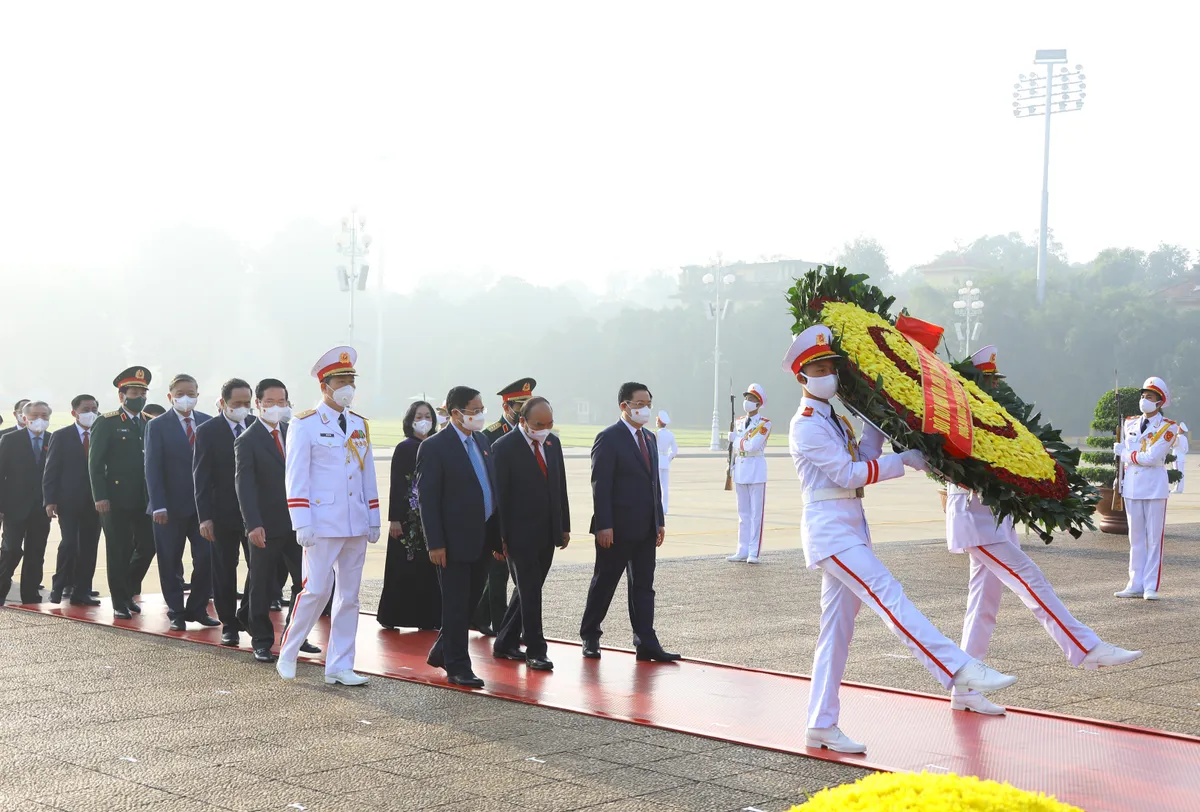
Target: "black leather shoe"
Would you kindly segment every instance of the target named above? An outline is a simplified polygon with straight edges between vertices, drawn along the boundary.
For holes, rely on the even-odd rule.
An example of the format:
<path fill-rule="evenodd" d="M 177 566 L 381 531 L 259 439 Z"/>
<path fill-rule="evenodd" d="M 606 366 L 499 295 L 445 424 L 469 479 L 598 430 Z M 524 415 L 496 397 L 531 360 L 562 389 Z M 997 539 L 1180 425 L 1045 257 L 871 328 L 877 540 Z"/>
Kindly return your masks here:
<path fill-rule="evenodd" d="M 170 629 L 173 631 L 182 632 L 186 631 L 186 621 L 181 618 L 177 618 L 170 621 Z"/>
<path fill-rule="evenodd" d="M 449 684 L 460 687 L 479 689 L 483 688 L 485 684 L 484 681 L 469 671 L 466 675 L 451 675 L 448 679 Z"/>
<path fill-rule="evenodd" d="M 222 636 L 221 645 L 228 647 L 238 647 L 240 644 L 240 637 L 238 632 L 234 632 L 224 632 Z"/>
<path fill-rule="evenodd" d="M 272 601 L 269 607 L 269 611 L 274 612 L 281 612 L 283 609 L 281 602 L 277 600 Z"/>
<path fill-rule="evenodd" d="M 660 663 L 675 662 L 681 660 L 682 656 L 678 654 L 665 651 L 660 647 L 653 649 L 639 649 L 636 654 L 637 661 L 648 662 L 662 662 Z"/>
<path fill-rule="evenodd" d="M 32 596 L 28 599 L 22 598 L 21 603 L 23 605 L 33 605 L 40 604 L 44 601 L 41 595 L 36 596 Z"/>
<path fill-rule="evenodd" d="M 428 665 L 434 668 L 441 669 L 445 668 L 444 655 L 440 649 L 432 649 L 429 654 L 426 661 Z"/>
<path fill-rule="evenodd" d="M 62 602 L 63 594 L 62 590 L 52 590 L 49 597 L 49 602 L 53 603 L 58 604 Z"/>
<path fill-rule="evenodd" d="M 498 659 L 504 659 L 522 662 L 526 661 L 526 654 L 518 648 L 504 650 L 498 649 L 493 649 L 493 656 Z"/>
<path fill-rule="evenodd" d="M 191 584 L 192 583 L 184 581 L 182 585 L 183 590 L 187 591 L 191 589 Z"/>
<path fill-rule="evenodd" d="M 536 671 L 543 671 L 547 672 L 552 671 L 554 667 L 552 662 L 545 658 L 534 657 L 534 658 L 526 658 L 527 667 Z"/>
<path fill-rule="evenodd" d="M 292 601 L 286 598 L 282 598 L 277 601 L 281 606 L 285 607 L 289 607 L 292 605 Z"/>
<path fill-rule="evenodd" d="M 77 599 L 73 598 L 70 600 L 71 605 L 80 606 L 101 606 L 101 601 L 95 598 L 88 597 L 88 598 Z"/>
<path fill-rule="evenodd" d="M 132 615 L 128 610 L 123 608 L 114 609 L 114 618 L 126 620 L 132 619 Z"/>
<path fill-rule="evenodd" d="M 317 654 L 321 653 L 322 649 L 312 644 L 305 640 L 300 647 L 300 652 L 307 654 Z"/>
<path fill-rule="evenodd" d="M 202 626 L 207 627 L 213 627 L 221 625 L 220 621 L 217 620 L 206 614 L 204 614 L 197 617 L 187 618 L 189 621 L 197 623 Z"/>
<path fill-rule="evenodd" d="M 601 659 L 601 650 L 598 640 L 583 640 L 582 652 L 583 657 L 589 659 Z"/>
<path fill-rule="evenodd" d="M 98 597 L 100 596 L 100 592 L 96 590 L 92 590 L 91 592 L 90 590 L 90 596 L 93 597 Z"/>
<path fill-rule="evenodd" d="M 272 663 L 276 662 L 277 658 L 271 651 L 271 649 L 261 648 L 255 650 L 254 655 L 256 661 L 264 663 Z"/>
<path fill-rule="evenodd" d="M 138 614 L 142 612 L 140 605 L 135 602 L 130 600 L 127 605 L 128 609 L 131 613 Z"/>
<path fill-rule="evenodd" d="M 74 586 L 64 586 L 61 590 L 63 597 L 69 598 L 73 596 L 74 590 Z"/>

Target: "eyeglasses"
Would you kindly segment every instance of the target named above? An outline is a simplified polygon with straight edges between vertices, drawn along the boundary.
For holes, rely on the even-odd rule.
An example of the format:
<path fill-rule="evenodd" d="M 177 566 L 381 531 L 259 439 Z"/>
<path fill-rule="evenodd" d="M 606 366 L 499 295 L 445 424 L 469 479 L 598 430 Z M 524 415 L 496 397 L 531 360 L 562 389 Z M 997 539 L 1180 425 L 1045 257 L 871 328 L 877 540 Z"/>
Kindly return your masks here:
<path fill-rule="evenodd" d="M 487 411 L 486 407 L 482 407 L 477 410 L 473 410 L 463 409 L 457 410 L 464 416 L 468 416 L 485 415 Z"/>

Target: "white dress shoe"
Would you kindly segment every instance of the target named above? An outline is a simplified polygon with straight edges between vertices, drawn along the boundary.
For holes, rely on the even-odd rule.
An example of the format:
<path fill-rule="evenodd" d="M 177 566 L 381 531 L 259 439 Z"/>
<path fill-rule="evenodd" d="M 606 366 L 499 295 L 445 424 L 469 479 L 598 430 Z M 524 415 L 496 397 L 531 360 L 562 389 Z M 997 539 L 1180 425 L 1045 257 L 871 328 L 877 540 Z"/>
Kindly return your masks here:
<path fill-rule="evenodd" d="M 967 694 L 963 695 L 951 695 L 951 709 L 957 711 L 968 711 L 986 715 L 997 716 L 1006 715 L 1006 709 L 990 701 L 980 694 Z"/>
<path fill-rule="evenodd" d="M 358 674 L 351 670 L 347 670 L 333 674 L 326 674 L 325 681 L 326 685 L 340 684 L 348 686 L 360 686 L 369 683 L 369 677 Z"/>
<path fill-rule="evenodd" d="M 1157 590 L 1150 589 L 1146 589 L 1143 595 L 1144 600 L 1151 601 L 1156 601 L 1160 599 L 1159 594 Z"/>
<path fill-rule="evenodd" d="M 759 558 L 755 557 L 748 557 L 746 560 L 747 563 L 752 564 L 759 564 L 760 562 Z"/>
<path fill-rule="evenodd" d="M 725 561 L 732 562 L 745 562 L 748 558 L 744 556 L 739 556 L 735 554 L 727 557 Z"/>
<path fill-rule="evenodd" d="M 1131 586 L 1128 586 L 1124 589 L 1114 593 L 1114 597 L 1123 598 L 1138 598 L 1143 596 L 1144 592 L 1142 589 L 1135 589 Z"/>
<path fill-rule="evenodd" d="M 955 674 L 953 681 L 953 687 L 965 692 L 974 691 L 981 693 L 986 693 L 1008 687 L 1016 682 L 1016 677 L 1003 674 L 989 667 L 977 660 L 973 660 Z"/>
<path fill-rule="evenodd" d="M 280 676 L 285 680 L 293 680 L 296 675 L 296 661 L 287 661 L 280 657 L 276 662 L 276 669 Z"/>
<path fill-rule="evenodd" d="M 860 754 L 866 752 L 866 746 L 850 739 L 835 725 L 834 727 L 822 729 L 812 728 L 807 729 L 805 739 L 807 748 L 824 748 L 835 752 L 851 754 Z"/>
<path fill-rule="evenodd" d="M 1126 650 L 1109 643 L 1102 642 L 1091 650 L 1085 657 L 1079 666 L 1091 671 L 1101 667 L 1108 667 L 1130 663 L 1142 657 L 1143 652 Z"/>

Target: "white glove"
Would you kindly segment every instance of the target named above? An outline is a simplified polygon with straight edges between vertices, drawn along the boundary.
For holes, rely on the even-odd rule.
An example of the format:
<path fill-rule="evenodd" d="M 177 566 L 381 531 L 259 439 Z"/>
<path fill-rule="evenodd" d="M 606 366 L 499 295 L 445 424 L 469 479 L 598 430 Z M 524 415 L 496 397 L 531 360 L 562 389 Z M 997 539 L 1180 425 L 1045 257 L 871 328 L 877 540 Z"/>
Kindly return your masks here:
<path fill-rule="evenodd" d="M 317 539 L 311 526 L 300 528 L 296 531 L 297 535 L 297 541 L 299 545 L 306 548 L 315 545 Z"/>
<path fill-rule="evenodd" d="M 925 457 L 920 451 L 914 450 L 907 450 L 900 454 L 903 464 L 907 467 L 911 468 L 916 471 L 926 471 L 928 467 Z"/>
<path fill-rule="evenodd" d="M 1114 443 L 1113 451 L 1117 459 L 1123 461 L 1126 459 L 1127 455 L 1126 449 L 1124 443 Z"/>
<path fill-rule="evenodd" d="M 369 543 L 376 543 L 379 539 L 381 535 L 381 531 L 380 527 L 370 527 L 368 531 L 367 539 Z"/>

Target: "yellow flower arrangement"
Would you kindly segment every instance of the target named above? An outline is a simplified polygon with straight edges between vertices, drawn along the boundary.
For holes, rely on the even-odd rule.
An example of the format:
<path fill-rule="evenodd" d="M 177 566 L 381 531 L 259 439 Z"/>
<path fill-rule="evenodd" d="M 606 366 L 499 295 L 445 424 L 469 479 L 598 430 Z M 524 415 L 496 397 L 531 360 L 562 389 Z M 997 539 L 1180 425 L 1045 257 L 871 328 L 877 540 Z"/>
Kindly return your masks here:
<path fill-rule="evenodd" d="M 1083 810 L 1042 794 L 1024 791 L 1007 784 L 950 774 L 923 774 L 875 773 L 854 783 L 822 790 L 802 805 L 793 807 L 791 812 L 959 812 L 964 809 L 992 812 L 1083 812 Z"/>

